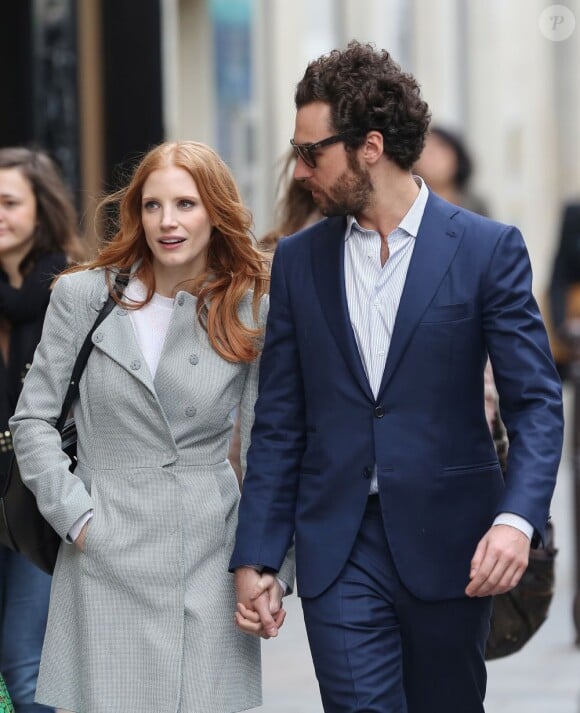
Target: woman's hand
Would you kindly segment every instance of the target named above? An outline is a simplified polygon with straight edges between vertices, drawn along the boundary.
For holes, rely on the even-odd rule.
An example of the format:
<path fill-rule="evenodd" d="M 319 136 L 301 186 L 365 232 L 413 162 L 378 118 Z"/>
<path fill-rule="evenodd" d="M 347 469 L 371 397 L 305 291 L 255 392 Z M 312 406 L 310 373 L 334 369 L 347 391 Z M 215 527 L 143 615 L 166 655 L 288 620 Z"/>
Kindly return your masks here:
<path fill-rule="evenodd" d="M 85 546 L 86 535 L 90 520 L 83 525 L 83 526 L 78 536 L 74 542 L 74 544 L 80 551 L 84 552 Z"/>

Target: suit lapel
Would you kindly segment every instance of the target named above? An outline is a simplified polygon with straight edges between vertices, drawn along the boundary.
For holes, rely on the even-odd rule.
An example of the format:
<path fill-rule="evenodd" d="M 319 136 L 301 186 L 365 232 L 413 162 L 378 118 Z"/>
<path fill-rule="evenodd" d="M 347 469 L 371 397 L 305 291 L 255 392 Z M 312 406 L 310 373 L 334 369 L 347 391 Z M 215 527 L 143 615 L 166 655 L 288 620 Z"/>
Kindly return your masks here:
<path fill-rule="evenodd" d="M 336 342 L 348 366 L 357 382 L 368 398 L 374 401 L 359 353 L 350 319 L 346 295 L 344 272 L 344 251 L 346 224 L 346 219 L 342 217 L 335 217 L 322 222 L 319 233 L 312 241 L 312 266 L 316 289 L 323 312 Z"/>
<path fill-rule="evenodd" d="M 388 383 L 392 377 L 421 318 L 435 294 L 460 244 L 464 227 L 451 220 L 458 209 L 430 193 L 423 218 L 421 222 L 395 321 L 389 352 L 377 400 L 380 399 Z"/>

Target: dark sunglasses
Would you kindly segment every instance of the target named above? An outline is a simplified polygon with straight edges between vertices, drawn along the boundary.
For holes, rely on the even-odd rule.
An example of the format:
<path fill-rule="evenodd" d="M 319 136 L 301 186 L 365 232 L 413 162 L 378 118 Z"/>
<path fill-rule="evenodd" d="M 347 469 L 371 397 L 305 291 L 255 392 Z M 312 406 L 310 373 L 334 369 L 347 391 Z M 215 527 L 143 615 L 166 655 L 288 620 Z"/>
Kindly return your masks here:
<path fill-rule="evenodd" d="M 309 168 L 316 168 L 316 159 L 315 152 L 321 148 L 343 141 L 348 137 L 352 136 L 352 132 L 343 132 L 329 137 L 320 141 L 312 143 L 296 144 L 292 138 L 290 141 L 291 145 L 297 157 L 301 159 Z"/>

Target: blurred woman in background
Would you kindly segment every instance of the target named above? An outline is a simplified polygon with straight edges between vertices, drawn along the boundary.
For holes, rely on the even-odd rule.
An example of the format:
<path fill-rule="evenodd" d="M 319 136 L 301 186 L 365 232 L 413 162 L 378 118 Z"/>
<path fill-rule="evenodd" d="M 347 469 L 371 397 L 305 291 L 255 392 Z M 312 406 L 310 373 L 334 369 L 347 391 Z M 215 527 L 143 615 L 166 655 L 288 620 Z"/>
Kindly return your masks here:
<path fill-rule="evenodd" d="M 12 444 L 8 421 L 13 412 L 40 337 L 53 278 L 67 266 L 67 252 L 78 256 L 80 245 L 77 234 L 77 217 L 69 194 L 53 162 L 45 153 L 24 148 L 0 148 L 0 468 L 6 473 L 12 456 Z M 51 578 L 17 553 L 0 547 L 0 668 L 12 697 L 16 713 L 35 713 L 51 710 L 33 703 L 42 645 L 45 631 Z"/>

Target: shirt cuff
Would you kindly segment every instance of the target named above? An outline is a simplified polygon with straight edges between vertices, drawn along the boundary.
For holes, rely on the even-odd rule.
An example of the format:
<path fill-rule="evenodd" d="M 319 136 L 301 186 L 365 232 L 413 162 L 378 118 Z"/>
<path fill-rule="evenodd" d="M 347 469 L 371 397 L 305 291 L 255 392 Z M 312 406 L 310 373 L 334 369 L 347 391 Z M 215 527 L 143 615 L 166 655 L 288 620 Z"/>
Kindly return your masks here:
<path fill-rule="evenodd" d="M 494 519 L 493 525 L 506 525 L 511 526 L 521 531 L 531 541 L 534 531 L 534 527 L 524 518 L 518 515 L 511 513 L 501 513 Z"/>
<path fill-rule="evenodd" d="M 284 597 L 288 593 L 290 588 L 289 586 L 284 580 L 277 576 L 276 578 L 279 584 L 282 589 L 282 594 Z"/>
<path fill-rule="evenodd" d="M 84 526 L 93 516 L 93 510 L 89 510 L 80 517 L 73 525 L 70 529 L 67 535 L 67 542 L 74 543 L 80 534 L 81 531 Z"/>

